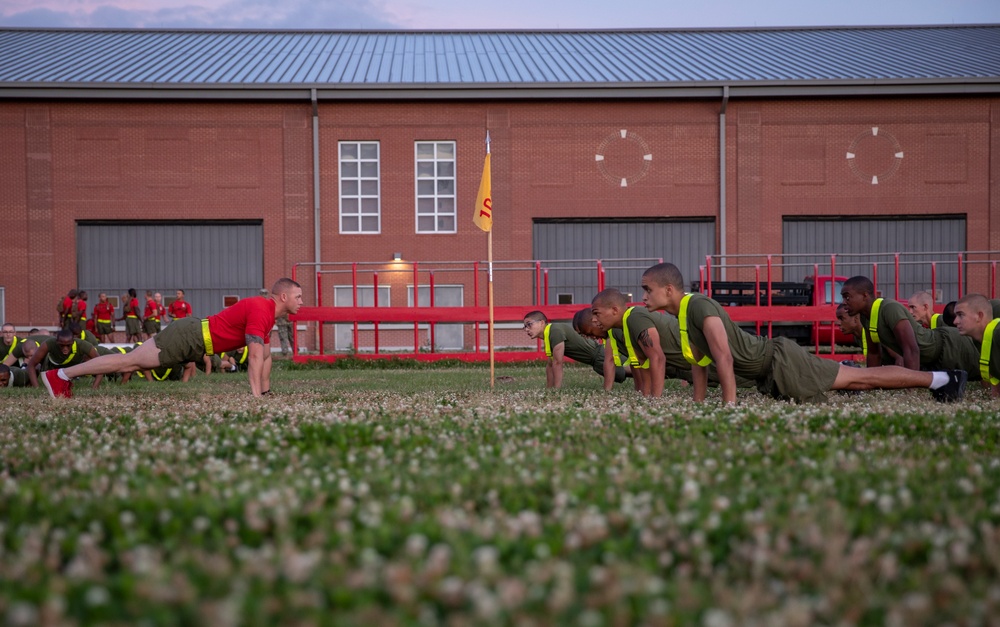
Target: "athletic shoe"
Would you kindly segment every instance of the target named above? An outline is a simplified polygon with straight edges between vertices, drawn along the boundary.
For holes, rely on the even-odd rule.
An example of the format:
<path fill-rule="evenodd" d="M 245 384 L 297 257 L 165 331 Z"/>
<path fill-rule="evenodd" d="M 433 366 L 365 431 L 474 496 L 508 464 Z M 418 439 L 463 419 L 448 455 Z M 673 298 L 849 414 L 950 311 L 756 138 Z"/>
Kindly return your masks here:
<path fill-rule="evenodd" d="M 72 382 L 65 380 L 58 376 L 59 370 L 54 369 L 42 372 L 42 379 L 45 387 L 53 398 L 72 398 Z"/>
<path fill-rule="evenodd" d="M 968 378 L 967 372 L 963 370 L 950 370 L 945 371 L 948 376 L 948 383 L 940 388 L 932 391 L 932 395 L 935 400 L 946 403 L 955 402 L 962 400 L 965 388 Z"/>

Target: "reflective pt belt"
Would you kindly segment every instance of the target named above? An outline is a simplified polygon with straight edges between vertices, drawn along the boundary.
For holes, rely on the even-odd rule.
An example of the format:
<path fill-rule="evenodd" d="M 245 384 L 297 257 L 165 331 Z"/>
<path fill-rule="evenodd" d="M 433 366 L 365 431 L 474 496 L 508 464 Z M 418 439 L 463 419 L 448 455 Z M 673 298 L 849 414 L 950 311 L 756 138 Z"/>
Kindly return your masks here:
<path fill-rule="evenodd" d="M 993 338 L 993 336 L 996 326 L 1000 323 L 1000 319 L 993 319 L 987 326 L 984 333 L 980 354 L 979 364 L 981 377 L 984 381 L 988 380 L 992 385 L 996 385 L 1000 384 L 1000 379 L 990 376 L 990 369 L 989 369 Z"/>
<path fill-rule="evenodd" d="M 209 320 L 207 319 L 202 319 L 201 323 L 206 355 L 210 356 L 214 354 L 214 349 L 209 327 Z"/>
<path fill-rule="evenodd" d="M 98 318 L 96 321 L 96 322 L 101 323 L 111 323 L 111 320 L 109 319 L 104 319 Z"/>
<path fill-rule="evenodd" d="M 869 322 L 869 332 L 873 342 L 876 343 L 880 343 L 880 339 L 877 330 L 877 325 L 880 307 L 884 299 L 880 298 L 874 301 L 871 308 L 871 314 Z"/>
<path fill-rule="evenodd" d="M 60 362 L 56 361 L 53 357 L 52 353 L 49 353 L 48 357 L 51 363 L 59 366 L 63 366 L 67 364 L 74 359 L 77 353 L 77 344 L 75 340 L 72 345 L 71 351 L 68 357 L 64 361 Z"/>
<path fill-rule="evenodd" d="M 941 314 L 933 314 L 930 320 L 930 329 L 937 329 L 940 325 Z"/>
<path fill-rule="evenodd" d="M 550 323 L 545 326 L 543 334 L 544 342 L 544 348 L 546 356 L 547 357 L 551 358 L 552 354 L 550 339 L 550 330 L 552 325 Z"/>
<path fill-rule="evenodd" d="M 629 358 L 630 365 L 634 368 L 645 369 L 649 369 L 649 361 L 648 357 L 642 364 L 639 364 L 637 354 L 633 346 L 628 326 L 628 319 L 634 307 L 630 307 L 625 313 L 622 321 L 623 325 L 624 337 Z"/>
<path fill-rule="evenodd" d="M 621 355 L 618 347 L 617 342 L 614 337 L 612 330 L 608 329 L 608 337 L 610 350 L 613 352 L 613 357 L 615 366 L 618 367 L 624 366 L 621 360 Z"/>
<path fill-rule="evenodd" d="M 682 298 L 678 315 L 680 337 L 682 354 L 686 360 L 693 365 L 698 365 L 704 367 L 712 363 L 711 358 L 705 355 L 699 360 L 695 360 L 691 347 L 688 333 L 687 314 L 688 304 L 692 294 L 687 294 Z"/>

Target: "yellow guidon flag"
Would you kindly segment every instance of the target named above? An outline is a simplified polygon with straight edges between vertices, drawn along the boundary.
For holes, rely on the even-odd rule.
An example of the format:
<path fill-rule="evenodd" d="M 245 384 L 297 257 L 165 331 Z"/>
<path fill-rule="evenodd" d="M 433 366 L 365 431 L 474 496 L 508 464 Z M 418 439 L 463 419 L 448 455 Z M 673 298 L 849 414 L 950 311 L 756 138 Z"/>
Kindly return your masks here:
<path fill-rule="evenodd" d="M 477 198 L 474 217 L 474 222 L 482 231 L 487 232 L 491 231 L 492 225 L 491 175 L 490 154 L 486 153 L 484 168 Z"/>

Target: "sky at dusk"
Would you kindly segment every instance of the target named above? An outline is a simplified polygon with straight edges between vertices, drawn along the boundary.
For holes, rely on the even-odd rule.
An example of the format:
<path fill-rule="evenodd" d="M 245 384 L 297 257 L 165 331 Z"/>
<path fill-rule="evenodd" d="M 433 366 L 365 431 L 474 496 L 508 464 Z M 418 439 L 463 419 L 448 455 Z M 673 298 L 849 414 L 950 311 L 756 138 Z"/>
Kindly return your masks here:
<path fill-rule="evenodd" d="M 1000 23 L 1000 0 L 702 0 L 695 2 L 688 0 L 509 0 L 486 2 L 471 0 L 13 0 L 0 0 L 0 26 L 30 27 L 308 29 L 566 29 L 866 25 L 890 25 Z"/>

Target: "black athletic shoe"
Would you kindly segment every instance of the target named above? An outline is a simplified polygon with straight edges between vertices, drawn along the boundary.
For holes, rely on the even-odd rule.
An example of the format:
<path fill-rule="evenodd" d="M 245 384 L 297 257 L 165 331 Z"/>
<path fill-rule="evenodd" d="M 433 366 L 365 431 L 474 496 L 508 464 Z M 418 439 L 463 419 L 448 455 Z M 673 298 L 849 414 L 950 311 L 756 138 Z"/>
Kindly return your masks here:
<path fill-rule="evenodd" d="M 968 378 L 967 372 L 963 370 L 946 370 L 949 379 L 947 384 L 935 390 L 931 390 L 933 398 L 939 402 L 947 403 L 960 401 L 963 397 L 964 391 Z"/>

